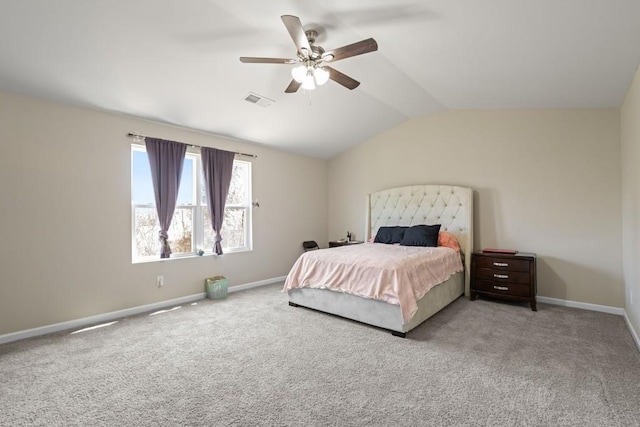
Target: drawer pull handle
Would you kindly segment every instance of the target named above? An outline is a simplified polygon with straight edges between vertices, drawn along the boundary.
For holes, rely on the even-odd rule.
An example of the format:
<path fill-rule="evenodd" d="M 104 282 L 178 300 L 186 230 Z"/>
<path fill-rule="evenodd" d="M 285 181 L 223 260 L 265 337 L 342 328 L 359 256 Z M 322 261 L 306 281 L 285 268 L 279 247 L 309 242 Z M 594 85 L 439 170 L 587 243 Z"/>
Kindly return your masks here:
<path fill-rule="evenodd" d="M 504 274 L 493 274 L 494 279 L 495 278 L 504 279 L 508 279 L 509 277 L 508 275 Z"/>
<path fill-rule="evenodd" d="M 506 291 L 510 290 L 509 289 L 508 287 L 500 286 L 495 286 L 494 284 L 493 288 L 497 290 Z"/>
<path fill-rule="evenodd" d="M 507 267 L 510 265 L 507 263 L 497 262 L 493 262 L 493 265 L 499 267 Z"/>

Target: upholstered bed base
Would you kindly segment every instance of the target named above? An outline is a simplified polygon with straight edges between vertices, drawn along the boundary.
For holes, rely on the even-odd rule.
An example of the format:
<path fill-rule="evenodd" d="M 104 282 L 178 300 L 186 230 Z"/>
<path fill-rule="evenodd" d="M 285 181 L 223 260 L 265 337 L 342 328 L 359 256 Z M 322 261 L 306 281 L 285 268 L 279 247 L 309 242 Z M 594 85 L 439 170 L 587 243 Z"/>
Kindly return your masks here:
<path fill-rule="evenodd" d="M 366 237 L 375 236 L 380 226 L 410 226 L 420 224 L 441 224 L 441 231 L 452 233 L 459 241 L 465 271 L 456 274 L 446 281 L 427 292 L 423 298 L 418 301 L 418 310 L 408 322 L 403 325 L 400 306 L 381 301 L 323 289 L 311 288 L 295 288 L 288 291 L 290 305 L 305 307 L 340 316 L 389 330 L 395 335 L 404 337 L 406 333 L 414 328 L 463 294 L 469 295 L 470 271 L 470 255 L 473 250 L 473 192 L 471 188 L 448 185 L 436 185 L 426 184 L 394 188 L 371 193 L 367 200 Z"/>
<path fill-rule="evenodd" d="M 406 333 L 416 327 L 460 296 L 464 294 L 464 272 L 459 272 L 446 281 L 430 290 L 425 296 L 418 301 L 418 310 L 408 323 L 402 325 L 402 316 L 399 305 L 391 304 L 381 301 L 323 289 L 305 288 L 289 289 L 289 304 L 293 306 L 300 306 L 317 310 L 385 329 L 391 331 L 393 335 L 405 337 Z"/>

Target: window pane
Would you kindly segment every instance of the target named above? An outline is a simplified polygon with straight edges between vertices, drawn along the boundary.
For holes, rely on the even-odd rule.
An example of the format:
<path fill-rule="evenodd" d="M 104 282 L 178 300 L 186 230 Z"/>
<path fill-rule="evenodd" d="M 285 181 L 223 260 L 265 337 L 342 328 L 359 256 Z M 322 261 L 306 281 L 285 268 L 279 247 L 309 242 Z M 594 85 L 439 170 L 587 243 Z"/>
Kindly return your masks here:
<path fill-rule="evenodd" d="M 248 195 L 249 183 L 248 185 L 249 171 L 249 164 L 245 162 L 234 161 L 232 173 L 232 177 L 227 198 L 227 204 L 232 205 L 249 205 Z M 200 174 L 201 183 L 203 183 L 200 189 L 200 201 L 202 205 L 207 205 L 206 191 L 206 187 L 204 183 L 204 174 L 201 169 Z"/>
<path fill-rule="evenodd" d="M 246 216 L 246 208 L 225 208 L 225 215 L 221 233 L 223 238 L 222 244 L 223 248 L 237 248 L 246 246 L 245 230 Z"/>
<path fill-rule="evenodd" d="M 155 207 L 135 207 L 135 225 L 136 257 L 159 256 L 160 252 L 158 234 L 160 230 L 156 209 Z M 175 254 L 192 252 L 192 234 L 193 208 L 176 208 L 172 222 L 168 231 L 169 237 L 169 244 L 173 253 Z"/>
<path fill-rule="evenodd" d="M 159 247 L 158 236 L 159 228 L 157 212 L 155 207 L 145 208 L 135 207 L 135 237 L 136 247 L 134 257 L 159 256 L 160 251 Z"/>
<path fill-rule="evenodd" d="M 151 168 L 149 165 L 149 158 L 146 151 L 132 150 L 133 156 L 132 160 L 133 162 L 132 169 L 133 175 L 131 178 L 131 188 L 134 205 L 155 204 L 156 200 L 153 191 L 153 182 L 151 178 Z M 192 155 L 184 159 L 180 181 L 180 188 L 178 191 L 178 205 L 191 205 L 195 204 L 193 199 L 195 184 L 193 177 L 195 159 Z"/>
<path fill-rule="evenodd" d="M 199 189 L 200 203 L 202 206 L 206 206 L 207 204 L 206 187 L 204 177 L 204 173 L 202 168 L 203 167 L 199 168 L 199 176 L 200 182 L 201 184 Z"/>
<path fill-rule="evenodd" d="M 146 151 L 132 150 L 132 200 L 134 204 L 155 204 L 154 192 L 153 187 L 150 168 L 148 158 Z"/>
<path fill-rule="evenodd" d="M 203 206 L 204 228 L 203 238 L 204 246 L 204 251 L 212 251 L 214 246 L 214 234 L 210 214 L 207 206 Z"/>
<path fill-rule="evenodd" d="M 243 248 L 247 245 L 245 236 L 246 208 L 225 208 L 225 215 L 222 230 L 222 243 L 223 249 Z M 204 249 L 208 251 L 212 250 L 214 246 L 214 234 L 208 209 L 204 208 L 204 220 L 205 224 L 204 237 Z"/>
<path fill-rule="evenodd" d="M 146 151 L 133 150 L 132 185 L 132 198 L 134 204 L 155 204 L 154 192 L 150 167 L 148 157 Z M 194 204 L 194 184 L 193 174 L 195 158 L 185 158 L 183 165 L 177 204 L 180 205 L 189 205 Z"/>
<path fill-rule="evenodd" d="M 191 205 L 195 204 L 194 195 L 195 182 L 194 181 L 194 167 L 195 159 L 187 157 L 184 161 L 183 166 L 180 183 L 180 186 L 178 194 L 177 205 Z"/>
<path fill-rule="evenodd" d="M 245 162 L 240 162 L 236 161 L 234 164 L 227 202 L 228 205 L 243 205 L 245 206 L 249 204 L 248 195 L 248 191 L 249 187 L 248 182 L 248 172 L 249 164 Z"/>
<path fill-rule="evenodd" d="M 193 226 L 193 208 L 176 208 L 170 227 L 168 231 L 170 248 L 174 254 L 194 252 L 192 244 L 193 238 L 192 234 Z"/>

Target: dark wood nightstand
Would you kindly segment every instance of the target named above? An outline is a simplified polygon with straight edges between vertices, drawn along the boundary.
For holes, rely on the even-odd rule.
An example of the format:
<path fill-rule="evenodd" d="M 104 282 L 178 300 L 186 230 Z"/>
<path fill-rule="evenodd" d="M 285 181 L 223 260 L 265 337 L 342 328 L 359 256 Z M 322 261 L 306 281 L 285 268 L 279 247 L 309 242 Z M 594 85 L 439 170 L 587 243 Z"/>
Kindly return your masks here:
<path fill-rule="evenodd" d="M 536 255 L 532 253 L 523 253 L 509 254 L 474 252 L 471 258 L 470 297 L 472 301 L 476 299 L 478 295 L 520 301 L 528 301 L 532 310 L 537 312 L 536 301 L 537 286 L 536 279 Z"/>
<path fill-rule="evenodd" d="M 330 241 L 329 243 L 329 247 L 331 248 L 336 247 L 345 246 L 365 243 L 362 241 L 348 241 L 350 242 L 344 241 Z"/>

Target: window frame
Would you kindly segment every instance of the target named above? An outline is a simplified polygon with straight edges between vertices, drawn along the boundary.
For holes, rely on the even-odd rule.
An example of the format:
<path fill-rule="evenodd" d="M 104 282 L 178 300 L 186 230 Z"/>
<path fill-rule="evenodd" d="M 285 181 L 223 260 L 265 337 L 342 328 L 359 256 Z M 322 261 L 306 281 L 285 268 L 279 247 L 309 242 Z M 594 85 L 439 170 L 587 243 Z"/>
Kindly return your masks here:
<path fill-rule="evenodd" d="M 191 252 L 172 253 L 170 258 L 160 259 L 159 255 L 143 256 L 137 256 L 136 233 L 136 208 L 156 208 L 155 202 L 146 204 L 140 203 L 134 203 L 133 197 L 134 187 L 134 151 L 146 153 L 146 146 L 133 143 L 131 147 L 131 255 L 132 263 L 139 263 L 196 257 L 200 249 L 204 250 L 204 255 L 216 255 L 212 247 L 204 248 L 205 228 L 211 224 L 205 224 L 205 209 L 209 209 L 205 201 L 201 200 L 202 189 L 204 185 L 204 179 L 202 171 L 202 161 L 200 153 L 188 150 L 185 157 L 193 160 L 192 179 L 194 184 L 192 198 L 195 204 L 186 204 L 176 205 L 176 209 L 192 209 L 192 221 Z M 247 160 L 234 159 L 234 169 L 237 163 L 247 165 L 247 176 L 245 182 L 247 186 L 247 196 L 244 204 L 225 204 L 225 217 L 227 209 L 244 209 L 246 213 L 244 227 L 245 245 L 237 247 L 223 247 L 224 254 L 253 251 L 252 232 L 252 163 Z"/>

